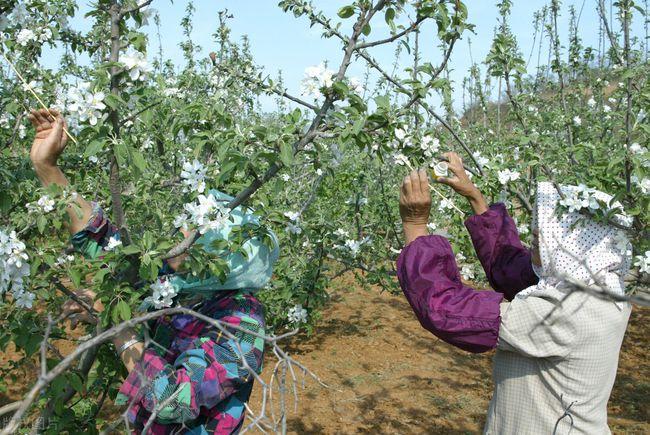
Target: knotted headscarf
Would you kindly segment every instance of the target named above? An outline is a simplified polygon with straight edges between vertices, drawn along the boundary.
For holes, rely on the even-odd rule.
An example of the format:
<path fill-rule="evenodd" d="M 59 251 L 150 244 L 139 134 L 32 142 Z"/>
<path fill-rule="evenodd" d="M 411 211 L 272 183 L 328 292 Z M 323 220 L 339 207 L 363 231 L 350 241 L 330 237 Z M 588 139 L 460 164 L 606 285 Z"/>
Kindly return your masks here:
<path fill-rule="evenodd" d="M 522 299 L 532 294 L 539 295 L 558 296 L 558 292 L 565 293 L 576 286 L 569 281 L 573 280 L 586 285 L 596 285 L 608 292 L 623 296 L 625 291 L 624 277 L 629 271 L 632 255 L 631 245 L 624 230 L 594 220 L 575 211 L 557 210 L 562 197 L 551 182 L 540 182 L 538 186 L 533 225 L 539 229 L 539 247 L 542 266 L 535 271 L 540 277 L 539 283 L 521 291 L 516 295 Z M 612 202 L 612 196 L 600 191 L 589 189 L 589 196 L 604 202 L 612 208 L 622 208 L 621 203 Z M 585 186 L 560 186 L 563 193 L 567 198 L 585 190 Z M 624 226 L 629 225 L 629 217 L 619 213 L 611 218 L 617 223 Z"/>

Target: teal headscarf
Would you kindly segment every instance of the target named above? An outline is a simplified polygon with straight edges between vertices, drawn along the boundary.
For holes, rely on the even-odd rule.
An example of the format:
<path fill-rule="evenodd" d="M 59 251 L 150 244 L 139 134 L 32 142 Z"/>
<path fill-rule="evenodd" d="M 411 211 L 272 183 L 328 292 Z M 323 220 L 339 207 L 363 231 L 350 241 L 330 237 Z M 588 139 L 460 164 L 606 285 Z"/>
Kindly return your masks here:
<path fill-rule="evenodd" d="M 174 276 L 169 280 L 179 294 L 209 294 L 220 291 L 245 289 L 252 291 L 259 290 L 266 286 L 270 280 L 273 272 L 273 267 L 279 256 L 279 247 L 276 235 L 270 229 L 268 233 L 272 242 L 272 248 L 269 248 L 260 238 L 252 238 L 243 243 L 242 249 L 247 255 L 237 252 L 229 254 L 226 258 L 229 269 L 229 273 L 223 283 L 218 277 L 210 277 L 203 279 L 188 277 Z M 244 212 L 240 206 L 230 212 L 231 217 L 221 229 L 208 231 L 197 240 L 197 245 L 201 245 L 207 253 L 221 253 L 214 250 L 211 245 L 214 240 L 228 240 L 233 227 L 249 224 L 260 225 L 257 217 L 250 213 Z M 213 195 L 217 201 L 229 202 L 234 198 L 224 193 L 216 190 L 210 190 L 209 194 Z"/>

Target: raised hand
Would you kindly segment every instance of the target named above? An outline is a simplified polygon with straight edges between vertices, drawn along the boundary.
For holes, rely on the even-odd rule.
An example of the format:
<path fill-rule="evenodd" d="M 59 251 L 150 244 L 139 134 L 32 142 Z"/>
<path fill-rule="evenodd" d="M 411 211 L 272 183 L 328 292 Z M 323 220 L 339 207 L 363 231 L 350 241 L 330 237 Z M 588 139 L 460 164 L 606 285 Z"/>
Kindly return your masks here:
<path fill-rule="evenodd" d="M 402 220 L 407 244 L 419 236 L 428 234 L 427 227 L 432 202 L 430 193 L 429 180 L 426 171 L 422 170 L 416 171 L 414 170 L 404 178 L 401 188 L 400 203 L 400 213 Z"/>
<path fill-rule="evenodd" d="M 64 131 L 66 124 L 63 118 L 57 110 L 50 109 L 49 113 L 44 109 L 32 111 L 28 118 L 36 130 L 36 135 L 30 153 L 30 158 L 35 167 L 55 167 L 59 158 L 66 146 L 68 138 Z"/>
<path fill-rule="evenodd" d="M 449 186 L 462 196 L 468 199 L 473 209 L 475 214 L 481 214 L 489 209 L 482 194 L 470 179 L 464 168 L 462 160 L 460 156 L 453 152 L 448 152 L 444 154 L 449 163 L 449 168 L 453 175 L 450 177 L 437 177 L 436 181 Z"/>

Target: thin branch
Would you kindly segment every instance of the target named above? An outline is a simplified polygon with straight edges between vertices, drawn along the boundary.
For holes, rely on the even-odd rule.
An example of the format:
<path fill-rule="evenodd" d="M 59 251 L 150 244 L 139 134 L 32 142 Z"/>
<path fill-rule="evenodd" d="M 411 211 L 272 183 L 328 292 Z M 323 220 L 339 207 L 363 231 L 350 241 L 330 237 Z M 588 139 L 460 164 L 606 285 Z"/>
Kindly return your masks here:
<path fill-rule="evenodd" d="M 361 43 L 356 45 L 355 50 L 359 50 L 376 46 L 385 44 L 390 43 L 410 33 L 418 28 L 419 24 L 429 17 L 421 16 L 407 28 L 400 32 L 387 38 L 381 40 L 370 42 Z"/>
<path fill-rule="evenodd" d="M 136 12 L 150 5 L 153 1 L 154 0 L 146 0 L 146 1 L 140 4 L 135 7 L 127 9 L 121 9 L 119 13 L 120 17 L 120 19 L 126 15 Z"/>

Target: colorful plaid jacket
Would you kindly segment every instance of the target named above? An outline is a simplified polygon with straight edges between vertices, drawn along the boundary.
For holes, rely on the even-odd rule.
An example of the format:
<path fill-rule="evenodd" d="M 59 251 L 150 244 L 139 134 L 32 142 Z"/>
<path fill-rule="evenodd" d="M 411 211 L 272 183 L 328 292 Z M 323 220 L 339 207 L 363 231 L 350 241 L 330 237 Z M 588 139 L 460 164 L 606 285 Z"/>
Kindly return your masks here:
<path fill-rule="evenodd" d="M 148 327 L 154 343 L 146 349 L 141 360 L 129 374 L 118 392 L 115 404 L 128 406 L 127 415 L 133 433 L 141 433 L 153 411 L 159 410 L 147 434 L 232 434 L 240 431 L 245 415 L 245 403 L 249 398 L 253 384 L 253 376 L 243 367 L 242 357 L 257 374 L 262 368 L 264 341 L 250 334 L 232 329 L 233 340 L 223 336 L 218 329 L 188 315 L 160 317 Z M 214 299 L 197 301 L 187 307 L 226 324 L 236 325 L 258 334 L 264 334 L 264 310 L 260 302 L 247 291 L 218 292 Z M 111 237 L 119 240 L 119 231 L 108 220 L 100 207 L 94 205 L 93 214 L 86 228 L 73 236 L 72 242 L 76 249 L 89 258 L 98 258 Z M 170 267 L 164 267 L 160 274 L 171 273 Z"/>

